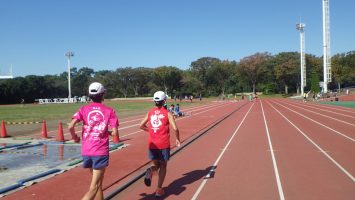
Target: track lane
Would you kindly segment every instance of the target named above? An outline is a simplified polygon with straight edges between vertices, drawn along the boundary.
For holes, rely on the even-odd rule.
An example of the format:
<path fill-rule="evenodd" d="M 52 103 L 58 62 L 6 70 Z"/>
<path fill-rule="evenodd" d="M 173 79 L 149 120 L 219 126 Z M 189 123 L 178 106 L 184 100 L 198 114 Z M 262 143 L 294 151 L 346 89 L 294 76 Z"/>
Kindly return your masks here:
<path fill-rule="evenodd" d="M 289 105 L 293 107 L 298 108 L 310 113 L 315 113 L 321 116 L 330 118 L 331 119 L 345 124 L 349 124 L 353 126 L 355 126 L 355 116 L 352 116 L 347 114 L 343 114 L 338 112 L 330 111 L 326 109 L 321 109 L 317 108 L 304 104 L 295 103 L 291 101 L 287 101 L 283 100 L 278 102 L 283 103 Z"/>
<path fill-rule="evenodd" d="M 225 120 L 189 146 L 171 159 L 169 163 L 168 172 L 165 183 L 168 185 L 164 199 L 191 199 L 197 190 L 207 174 L 211 174 L 209 181 L 214 180 L 215 178 L 220 176 L 221 171 L 219 170 L 220 165 L 215 166 L 213 165 L 216 159 L 221 153 L 223 149 L 242 119 L 247 113 L 247 111 L 251 108 L 252 104 L 249 105 L 236 113 L 231 117 Z M 155 187 L 148 188 L 143 184 L 143 180 L 141 179 L 126 190 L 121 193 L 113 199 L 155 199 L 153 195 Z M 154 176 L 152 185 L 155 185 L 157 177 Z M 230 151 L 230 147 L 225 152 L 227 153 Z M 217 199 L 223 199 L 222 195 Z M 210 197 L 207 199 L 215 199 L 214 197 Z M 202 196 L 197 199 L 204 199 Z M 211 173 L 211 171 L 215 171 L 215 173 Z M 201 191 L 204 192 L 205 188 Z M 219 190 L 215 190 L 216 193 Z"/>
<path fill-rule="evenodd" d="M 336 112 L 340 112 L 341 113 L 350 115 L 355 116 L 354 110 L 355 110 L 354 108 L 351 108 L 339 106 L 328 104 L 321 104 L 321 102 L 318 103 L 314 102 L 309 102 L 309 105 L 311 105 L 317 108 L 324 109 L 328 109 Z M 294 102 L 296 102 L 295 100 Z"/>
<path fill-rule="evenodd" d="M 355 153 L 355 143 L 352 141 L 333 133 L 334 132 L 316 124 L 312 121 L 306 119 L 290 111 L 276 102 L 271 100 L 267 101 L 271 106 L 277 108 L 278 111 L 285 116 L 288 120 L 305 133 L 310 140 L 307 139 L 307 142 L 311 140 L 321 148 L 320 153 L 327 154 L 339 164 L 343 168 L 350 174 L 349 179 L 354 180 L 353 178 L 355 174 L 355 161 L 354 157 Z"/>
<path fill-rule="evenodd" d="M 295 123 L 295 119 L 290 119 L 288 113 L 282 112 L 285 110 L 280 106 L 271 103 L 267 100 L 262 102 L 265 110 L 265 115 L 269 125 L 271 135 L 275 149 L 275 153 L 278 159 L 280 173 L 285 193 L 285 199 L 351 199 L 355 194 L 354 183 L 336 166 L 313 144 L 308 140 L 305 137 L 300 131 L 308 135 L 309 132 L 304 130 L 305 124 L 302 126 L 297 126 L 299 130 L 290 123 Z"/>
<path fill-rule="evenodd" d="M 330 119 L 323 116 L 319 116 L 319 115 L 313 113 L 309 114 L 310 113 L 304 113 L 304 110 L 302 111 L 297 110 L 289 107 L 290 106 L 284 105 L 274 100 L 273 102 L 286 109 L 290 112 L 292 112 L 297 115 L 298 115 L 303 118 L 308 120 L 333 132 L 333 133 L 343 137 L 353 142 L 355 142 L 355 138 L 353 137 L 354 133 L 355 127 L 348 124 L 343 125 L 343 124 L 338 123 L 338 121 L 330 120 Z"/>
<path fill-rule="evenodd" d="M 212 178 L 208 179 L 197 199 L 280 199 L 267 137 L 262 115 L 261 103 L 263 104 L 264 112 L 277 163 L 285 199 L 352 199 L 355 195 L 353 176 L 355 171 L 355 152 L 354 143 L 326 128 L 289 110 L 290 106 L 278 100 L 261 100 L 256 103 L 252 111 L 239 130 L 246 129 L 246 133 L 238 132 L 215 169 L 213 164 L 241 120 L 247 112 L 246 108 L 241 109 L 232 121 L 217 127 L 215 133 L 210 133 L 198 140 L 195 144 L 173 157 L 169 165 L 168 176 L 165 183 L 169 184 L 166 199 L 191 199 L 206 175 L 213 169 Z M 86 191 L 90 177 L 80 168 L 76 168 L 58 176 L 25 189 L 18 194 L 11 195 L 3 199 L 68 199 L 78 199 Z M 134 174 L 127 176 L 127 169 L 136 167 L 146 161 L 146 146 L 147 134 L 136 134 L 141 132 L 134 126 L 121 131 L 128 135 L 122 138 L 134 148 L 127 148 L 113 153 L 104 183 L 105 195 L 113 188 L 130 179 Z M 207 111 L 199 116 L 194 116 L 177 122 L 183 133 L 194 132 L 203 129 L 201 123 L 206 124 L 221 115 L 220 110 L 227 112 L 241 104 L 236 103 L 225 105 L 217 109 Z M 117 196 L 117 199 L 153 199 L 154 187 L 147 189 L 141 181 Z M 349 178 L 330 158 L 350 174 Z M 301 109 L 296 110 L 304 115 L 309 116 L 305 110 Z M 245 124 L 253 114 L 252 123 Z M 54 188 L 58 191 L 48 192 L 47 188 Z M 184 139 L 188 139 L 188 134 L 184 135 Z M 318 115 L 317 120 L 321 119 Z"/>
<path fill-rule="evenodd" d="M 77 167 L 62 174 L 56 176 L 4 197 L 4 199 L 79 199 L 85 192 L 89 186 L 90 178 L 86 170 L 85 170 L 80 167 Z M 106 193 L 110 191 L 110 187 L 118 185 L 127 180 L 136 171 L 143 166 L 148 163 L 146 152 L 147 147 L 147 134 L 136 134 L 130 136 L 125 142 L 130 143 L 129 147 L 110 153 L 110 165 L 107 169 L 103 186 Z M 183 139 L 189 138 L 200 130 L 212 123 L 218 118 L 226 114 L 235 108 L 243 105 L 240 103 L 226 103 L 221 107 L 206 111 L 203 115 L 193 115 L 184 121 L 182 120 L 177 122 L 181 130 L 180 132 L 182 140 Z M 56 188 L 56 190 L 49 193 L 47 188 Z M 220 109 L 229 111 L 227 112 L 218 112 Z M 75 190 L 73 189 L 73 185 L 75 185 Z M 207 118 L 203 116 L 208 116 Z"/>
<path fill-rule="evenodd" d="M 174 174 L 168 173 L 167 182 L 171 181 L 167 189 L 167 194 L 163 199 L 194 199 L 193 193 L 197 199 L 276 199 L 281 195 L 278 191 L 273 168 L 272 159 L 270 154 L 268 141 L 262 114 L 259 107 L 253 109 L 245 120 L 245 124 L 241 124 L 242 118 L 248 114 L 244 111 L 242 116 L 235 117 L 228 120 L 216 128 L 220 129 L 209 133 L 194 144 L 189 148 L 185 150 L 190 152 L 183 152 L 173 159 L 170 163 L 170 171 L 174 171 Z M 142 180 L 119 195 L 114 199 L 154 199 L 153 194 L 155 188 L 147 188 L 143 185 Z M 230 145 L 226 150 L 226 144 L 229 140 Z M 189 159 L 188 165 L 183 164 Z M 180 168 L 185 168 L 180 174 Z M 215 161 L 218 156 L 219 163 Z M 237 125 L 241 126 L 239 131 Z M 183 187 L 179 186 L 180 181 Z M 177 193 L 175 190 L 180 187 Z M 210 161 L 206 162 L 207 157 Z M 201 151 L 202 148 L 207 151 Z M 224 152 L 223 157 L 221 153 Z M 195 157 L 200 159 L 194 159 Z"/>
<path fill-rule="evenodd" d="M 258 100 L 254 105 L 252 110 L 245 120 L 241 127 L 238 131 L 236 136 L 231 142 L 231 144 L 227 151 L 221 160 L 213 179 L 209 179 L 205 187 L 197 199 L 283 199 L 283 191 L 280 180 L 276 177 L 275 173 L 277 166 L 273 165 L 273 159 L 269 149 L 270 149 L 269 143 L 261 110 L 261 106 Z"/>

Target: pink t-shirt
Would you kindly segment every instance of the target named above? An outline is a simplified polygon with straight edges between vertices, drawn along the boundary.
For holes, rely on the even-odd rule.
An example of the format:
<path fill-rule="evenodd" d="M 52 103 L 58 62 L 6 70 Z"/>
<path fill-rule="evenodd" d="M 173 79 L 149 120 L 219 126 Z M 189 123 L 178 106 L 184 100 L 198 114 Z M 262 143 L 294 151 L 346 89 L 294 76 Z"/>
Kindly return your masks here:
<path fill-rule="evenodd" d="M 74 114 L 72 118 L 77 120 L 83 121 L 82 134 L 82 155 L 88 156 L 109 155 L 109 142 L 108 125 L 113 128 L 119 126 L 118 119 L 115 112 L 112 108 L 106 106 L 100 103 L 92 103 L 82 107 Z"/>

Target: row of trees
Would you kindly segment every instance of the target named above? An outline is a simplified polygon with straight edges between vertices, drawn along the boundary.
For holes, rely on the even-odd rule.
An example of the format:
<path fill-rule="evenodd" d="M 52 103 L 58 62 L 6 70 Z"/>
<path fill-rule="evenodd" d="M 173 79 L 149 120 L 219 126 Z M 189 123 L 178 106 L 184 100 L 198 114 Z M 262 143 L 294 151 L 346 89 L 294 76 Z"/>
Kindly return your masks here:
<path fill-rule="evenodd" d="M 173 66 L 162 66 L 154 68 L 136 67 L 128 67 L 118 68 L 113 71 L 106 70 L 100 71 L 95 71 L 91 68 L 85 67 L 79 69 L 75 68 L 71 69 L 72 85 L 72 96 L 81 96 L 86 95 L 88 86 L 91 82 L 96 81 L 103 83 L 107 89 L 107 98 L 124 97 L 151 96 L 154 91 L 161 90 L 167 92 L 170 96 L 189 95 L 195 95 L 212 96 L 245 92 L 253 92 L 260 91 L 266 93 L 282 93 L 286 94 L 299 92 L 300 87 L 300 55 L 296 52 L 283 52 L 276 55 L 272 55 L 267 53 L 258 53 L 243 58 L 238 62 L 209 57 L 204 57 L 192 62 L 189 69 L 183 70 Z M 0 80 L 0 103 L 4 104 L 13 103 L 19 103 L 23 98 L 27 104 L 33 102 L 37 99 L 42 98 L 55 98 L 68 96 L 67 81 L 67 71 L 59 75 L 55 75 L 37 76 L 33 75 L 5 80 Z M 333 81 L 329 86 L 330 90 L 351 85 L 355 85 L 355 51 L 332 56 L 332 67 Z M 307 84 L 305 91 L 312 90 L 319 90 L 319 80 L 322 80 L 323 69 L 322 65 L 322 57 L 306 54 Z"/>

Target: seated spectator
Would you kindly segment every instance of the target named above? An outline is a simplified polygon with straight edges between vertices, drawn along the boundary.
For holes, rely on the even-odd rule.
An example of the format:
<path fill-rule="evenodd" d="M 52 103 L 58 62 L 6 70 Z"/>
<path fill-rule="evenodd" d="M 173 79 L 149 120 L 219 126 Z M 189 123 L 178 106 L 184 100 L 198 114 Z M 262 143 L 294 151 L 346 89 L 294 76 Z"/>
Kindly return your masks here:
<path fill-rule="evenodd" d="M 174 114 L 174 115 L 178 116 L 177 117 L 185 115 L 180 111 L 180 107 L 178 103 L 175 107 Z"/>
<path fill-rule="evenodd" d="M 175 107 L 174 104 L 171 104 L 168 110 L 170 112 L 173 114 L 174 114 Z"/>

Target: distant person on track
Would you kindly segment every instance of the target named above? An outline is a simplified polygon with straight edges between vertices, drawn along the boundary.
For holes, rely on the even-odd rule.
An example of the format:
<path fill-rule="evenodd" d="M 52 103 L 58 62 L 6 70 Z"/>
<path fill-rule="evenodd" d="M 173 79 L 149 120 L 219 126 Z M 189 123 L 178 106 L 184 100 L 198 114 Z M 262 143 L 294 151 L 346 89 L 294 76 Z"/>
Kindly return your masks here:
<path fill-rule="evenodd" d="M 118 119 L 115 112 L 112 108 L 103 105 L 105 90 L 103 85 L 97 82 L 95 82 L 89 85 L 89 96 L 93 103 L 83 106 L 73 115 L 72 120 L 68 128 L 71 134 L 72 138 L 76 143 L 80 143 L 80 139 L 75 132 L 74 127 L 78 122 L 83 121 L 82 134 L 82 147 L 83 167 L 89 169 L 92 176 L 90 187 L 81 200 L 104 200 L 103 196 L 102 185 L 106 167 L 109 165 L 109 139 L 108 126 L 110 126 L 112 130 L 112 136 L 118 136 L 118 125 L 119 127 Z"/>
<path fill-rule="evenodd" d="M 303 95 L 303 102 L 307 102 L 307 94 L 305 92 Z"/>
<path fill-rule="evenodd" d="M 255 102 L 256 101 L 258 100 L 258 96 L 256 92 L 254 95 Z"/>
<path fill-rule="evenodd" d="M 158 171 L 158 183 L 157 188 L 155 194 L 156 197 L 160 197 L 164 195 L 164 191 L 162 187 L 166 175 L 167 169 L 167 163 L 170 157 L 170 140 L 169 125 L 171 125 L 172 129 L 175 134 L 176 138 L 176 146 L 180 146 L 179 130 L 175 122 L 173 115 L 165 109 L 162 108 L 166 100 L 166 96 L 164 92 L 159 91 L 154 94 L 153 99 L 156 107 L 152 108 L 141 122 L 140 127 L 143 130 L 149 132 L 148 149 L 149 158 L 152 162 L 152 166 L 146 170 L 144 182 L 146 186 L 150 187 L 153 172 Z"/>

